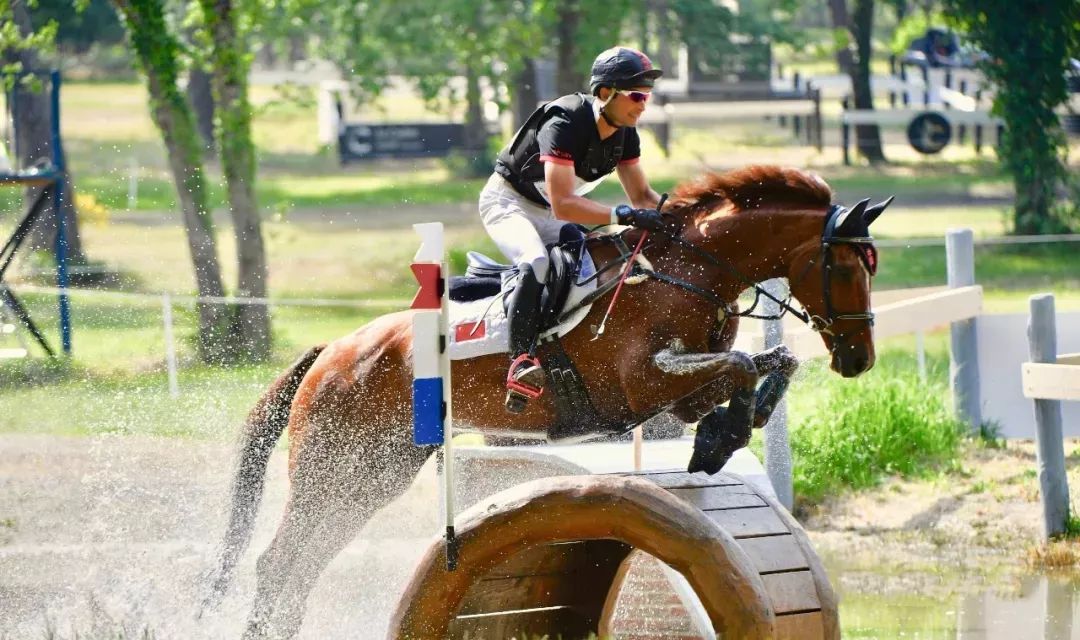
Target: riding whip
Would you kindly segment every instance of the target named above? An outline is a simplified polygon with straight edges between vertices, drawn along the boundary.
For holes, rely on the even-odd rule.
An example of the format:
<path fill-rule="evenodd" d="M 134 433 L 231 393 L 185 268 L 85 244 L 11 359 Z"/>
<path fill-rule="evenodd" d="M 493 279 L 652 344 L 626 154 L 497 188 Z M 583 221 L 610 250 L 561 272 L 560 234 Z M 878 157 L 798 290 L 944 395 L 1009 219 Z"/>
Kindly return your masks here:
<path fill-rule="evenodd" d="M 606 322 L 612 311 L 615 305 L 622 287 L 649 233 L 647 230 L 643 230 L 638 242 L 626 264 L 612 298 L 599 326 L 595 332 L 593 340 L 597 340 L 604 332 Z M 657 205 L 657 211 L 660 210 L 667 198 L 667 194 L 663 194 L 660 199 Z"/>

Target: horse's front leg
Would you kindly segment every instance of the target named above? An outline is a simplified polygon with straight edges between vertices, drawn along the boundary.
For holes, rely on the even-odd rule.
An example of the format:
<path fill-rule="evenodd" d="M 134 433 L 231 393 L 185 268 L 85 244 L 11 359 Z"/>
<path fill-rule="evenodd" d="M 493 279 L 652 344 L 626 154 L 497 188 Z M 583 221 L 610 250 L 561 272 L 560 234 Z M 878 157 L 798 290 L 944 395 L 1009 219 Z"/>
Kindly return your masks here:
<path fill-rule="evenodd" d="M 663 375 L 670 388 L 691 390 L 677 401 L 670 411 L 685 422 L 700 420 L 692 456 L 688 466 L 688 472 L 704 471 L 710 474 L 718 472 L 737 449 L 746 445 L 749 441 L 753 416 L 755 391 L 759 376 L 758 369 L 750 355 L 735 351 L 716 353 L 688 353 L 677 343 L 653 355 L 653 364 Z M 716 406 L 728 399 L 727 409 Z"/>
<path fill-rule="evenodd" d="M 694 354 L 682 352 L 676 345 L 657 354 L 654 358 L 655 365 L 667 375 L 688 376 L 708 371 L 714 374 L 714 378 L 679 400 L 670 410 L 677 418 L 687 423 L 699 421 L 693 456 L 688 467 L 689 472 L 704 471 L 711 474 L 719 471 L 736 450 L 747 445 L 751 436 L 751 428 L 763 426 L 786 390 L 788 382 L 797 365 L 797 360 L 784 345 L 750 356 L 737 352 Z M 761 388 L 754 392 L 759 375 L 765 377 Z M 718 406 L 727 402 L 729 407 Z"/>
<path fill-rule="evenodd" d="M 779 345 L 770 349 L 755 354 L 752 358 L 763 380 L 757 390 L 753 423 L 754 428 L 764 427 L 787 390 L 791 379 L 798 366 L 798 360 L 786 345 Z"/>

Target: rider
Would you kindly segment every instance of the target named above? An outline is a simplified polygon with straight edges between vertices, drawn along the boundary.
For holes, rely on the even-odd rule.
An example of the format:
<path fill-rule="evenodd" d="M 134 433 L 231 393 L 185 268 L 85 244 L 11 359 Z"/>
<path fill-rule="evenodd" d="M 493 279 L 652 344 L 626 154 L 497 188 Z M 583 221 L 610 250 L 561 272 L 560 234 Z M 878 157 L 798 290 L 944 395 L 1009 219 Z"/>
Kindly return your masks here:
<path fill-rule="evenodd" d="M 663 75 L 642 52 L 624 46 L 604 50 L 593 62 L 590 82 L 591 96 L 580 93 L 564 96 L 537 108 L 497 157 L 495 171 L 480 194 L 479 209 L 483 225 L 501 251 L 518 267 L 518 281 L 507 304 L 511 366 L 508 376 L 507 410 L 522 412 L 527 398 L 538 396 L 546 376 L 532 353 L 539 329 L 541 295 L 548 273 L 547 245 L 557 243 L 561 227 L 568 222 L 589 225 L 621 224 L 657 231 L 664 224 L 656 208 L 659 199 L 638 163 L 641 150 L 636 125 L 647 104 L 656 79 Z M 624 204 L 610 207 L 582 197 L 615 170 L 632 206 Z"/>

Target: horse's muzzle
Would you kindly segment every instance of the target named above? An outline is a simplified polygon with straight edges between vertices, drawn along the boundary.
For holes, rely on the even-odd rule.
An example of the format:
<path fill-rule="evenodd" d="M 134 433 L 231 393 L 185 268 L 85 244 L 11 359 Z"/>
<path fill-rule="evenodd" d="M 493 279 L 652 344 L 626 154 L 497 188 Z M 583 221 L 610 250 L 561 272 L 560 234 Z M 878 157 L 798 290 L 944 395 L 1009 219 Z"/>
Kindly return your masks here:
<path fill-rule="evenodd" d="M 831 369 L 846 378 L 854 378 L 871 369 L 875 362 L 875 355 L 872 350 L 860 345 L 853 345 L 833 351 L 831 361 Z"/>

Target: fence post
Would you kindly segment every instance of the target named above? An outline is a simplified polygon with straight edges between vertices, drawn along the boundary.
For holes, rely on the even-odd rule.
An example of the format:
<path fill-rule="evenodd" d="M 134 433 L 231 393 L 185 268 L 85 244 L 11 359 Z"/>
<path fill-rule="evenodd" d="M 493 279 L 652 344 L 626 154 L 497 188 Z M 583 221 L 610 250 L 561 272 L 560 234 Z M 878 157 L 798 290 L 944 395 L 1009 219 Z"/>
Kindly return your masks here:
<path fill-rule="evenodd" d="M 133 154 L 131 160 L 127 166 L 127 210 L 133 213 L 138 204 L 138 158 Z"/>
<path fill-rule="evenodd" d="M 177 398 L 179 395 L 177 369 L 177 362 L 173 326 L 173 312 L 171 298 L 168 293 L 163 293 L 162 300 L 165 350 L 169 392 L 172 398 Z"/>
<path fill-rule="evenodd" d="M 1044 538 L 1048 539 L 1064 533 L 1069 512 L 1069 496 L 1063 447 L 1061 406 L 1059 400 L 1034 399 L 1034 409 L 1036 424 L 1037 462 L 1044 521 Z M 1054 296 L 1050 294 L 1042 294 L 1029 297 L 1030 317 L 1028 327 L 1029 355 L 1032 362 L 1045 363 L 1056 363 L 1057 357 Z"/>
<path fill-rule="evenodd" d="M 923 330 L 916 331 L 916 346 L 917 370 L 920 381 L 925 383 L 927 379 L 927 373 L 925 351 L 925 339 Z"/>
<path fill-rule="evenodd" d="M 907 83 L 908 79 L 907 70 L 907 65 L 904 63 L 900 63 L 900 78 L 903 85 L 902 99 L 904 108 L 910 106 L 910 89 Z"/>
<path fill-rule="evenodd" d="M 981 409 L 976 320 L 972 318 L 951 323 L 950 368 L 950 379 L 954 402 L 954 410 L 958 418 L 967 423 L 973 434 L 978 434 L 981 422 Z M 949 289 L 975 285 L 974 250 L 973 233 L 971 229 L 949 229 L 946 234 L 947 281 Z"/>
<path fill-rule="evenodd" d="M 813 117 L 814 129 L 814 140 L 818 153 L 823 152 L 823 130 L 821 110 L 821 91 L 819 87 L 814 87 L 812 93 L 814 104 L 814 113 Z"/>
<path fill-rule="evenodd" d="M 786 400 L 782 400 L 777 405 L 769 421 L 763 429 L 765 449 L 765 469 L 780 503 L 790 510 L 793 504 L 792 460 L 787 423 Z M 764 345 L 766 349 L 782 344 L 783 340 L 782 320 L 763 320 Z M 786 298 L 786 282 L 781 279 L 773 279 L 763 283 L 763 288 L 778 299 Z M 763 297 L 763 315 L 776 315 L 780 312 L 779 304 Z"/>
<path fill-rule="evenodd" d="M 841 143 L 843 159 L 843 164 L 847 166 L 851 165 L 849 152 L 850 138 L 850 126 L 847 120 L 847 112 L 849 108 L 849 101 L 846 96 L 842 101 L 842 107 L 843 111 L 841 115 Z"/>

